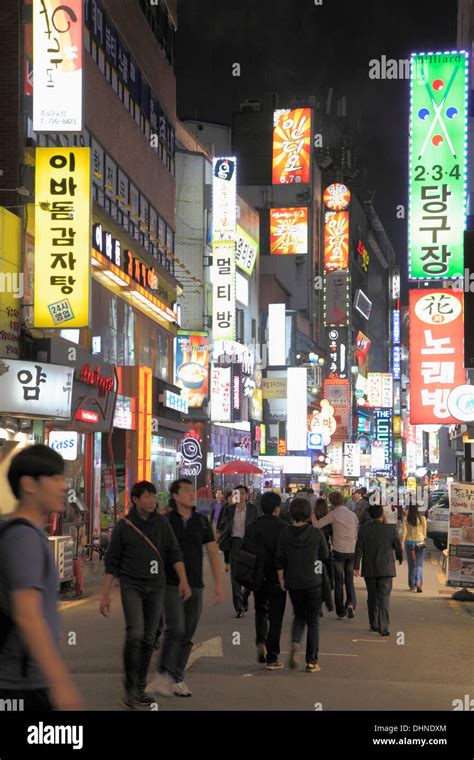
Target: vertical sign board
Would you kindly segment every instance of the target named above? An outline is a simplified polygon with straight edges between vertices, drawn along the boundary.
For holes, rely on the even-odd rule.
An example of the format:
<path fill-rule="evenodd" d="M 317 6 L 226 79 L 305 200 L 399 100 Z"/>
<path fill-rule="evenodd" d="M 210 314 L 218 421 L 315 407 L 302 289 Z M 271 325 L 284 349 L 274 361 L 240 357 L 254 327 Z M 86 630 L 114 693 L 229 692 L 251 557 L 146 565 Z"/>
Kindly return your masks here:
<path fill-rule="evenodd" d="M 270 253 L 273 255 L 292 255 L 307 254 L 308 250 L 308 207 L 288 207 L 286 208 L 274 208 L 270 209 Z"/>
<path fill-rule="evenodd" d="M 412 55 L 411 66 L 410 153 L 409 180 L 409 279 L 441 279 L 462 276 L 464 268 L 463 251 L 463 234 L 466 224 L 467 121 L 468 87 L 468 52 L 422 53 Z"/>
<path fill-rule="evenodd" d="M 286 438 L 288 451 L 306 451 L 307 443 L 307 369 L 302 367 L 294 368 L 289 367 L 287 371 L 288 382 L 287 401 L 287 425 Z"/>
<path fill-rule="evenodd" d="M 213 340 L 235 340 L 236 280 L 236 262 L 235 247 L 236 225 L 236 159 L 232 157 L 214 158 L 213 165 L 213 319 Z"/>
<path fill-rule="evenodd" d="M 268 366 L 285 366 L 287 357 L 286 344 L 286 304 L 269 304 L 268 309 Z"/>
<path fill-rule="evenodd" d="M 202 408 L 208 399 L 209 391 L 209 338 L 207 332 L 199 332 L 178 330 L 176 342 L 175 383 L 181 390 L 181 397 L 187 402 L 189 407 L 196 408 Z"/>
<path fill-rule="evenodd" d="M 34 299 L 34 327 L 54 329 L 88 327 L 90 315 L 91 255 L 91 185 L 90 148 L 36 148 L 36 161 L 35 195 L 36 199 L 35 222 Z"/>
<path fill-rule="evenodd" d="M 33 0 L 33 131 L 38 132 L 81 132 L 83 127 L 83 0 L 67 0 L 62 4 L 56 0 Z"/>
<path fill-rule="evenodd" d="M 454 483 L 450 485 L 449 500 L 448 558 L 447 569 L 447 585 L 465 588 L 474 587 L 474 485 L 467 483 Z"/>
<path fill-rule="evenodd" d="M 410 424 L 457 424 L 458 420 L 451 415 L 448 408 L 448 396 L 453 389 L 465 383 L 463 340 L 463 294 L 445 289 L 438 290 L 413 290 L 409 292 L 410 314 L 410 356 L 419 359 L 410 363 Z"/>
<path fill-rule="evenodd" d="M 349 318 L 349 273 L 346 271 L 336 271 L 332 272 L 328 272 L 325 277 L 324 298 L 324 326 L 347 326 Z"/>
<path fill-rule="evenodd" d="M 347 270 L 349 266 L 349 212 L 343 211 L 326 211 L 325 216 L 324 239 L 324 267 L 326 271 Z"/>
<path fill-rule="evenodd" d="M 311 108 L 298 108 L 293 110 L 285 109 L 274 110 L 273 129 L 272 182 L 274 184 L 310 183 L 311 135 Z"/>
<path fill-rule="evenodd" d="M 392 425 L 392 421 L 393 413 L 391 409 L 374 409 L 375 425 L 375 441 L 383 444 L 384 450 L 384 465 L 383 470 L 389 475 L 391 474 L 392 462 L 392 444 L 393 440 Z"/>
<path fill-rule="evenodd" d="M 344 443 L 344 477 L 355 478 L 360 477 L 360 447 L 358 443 Z"/>

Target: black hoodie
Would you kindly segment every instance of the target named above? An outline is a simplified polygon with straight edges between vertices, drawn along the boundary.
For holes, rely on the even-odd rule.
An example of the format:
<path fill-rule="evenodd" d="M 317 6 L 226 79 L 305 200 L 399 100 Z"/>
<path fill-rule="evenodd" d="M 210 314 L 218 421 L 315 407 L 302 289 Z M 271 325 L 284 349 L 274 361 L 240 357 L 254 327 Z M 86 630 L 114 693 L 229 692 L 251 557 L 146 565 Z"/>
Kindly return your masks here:
<path fill-rule="evenodd" d="M 322 531 L 308 524 L 301 526 L 288 526 L 280 534 L 276 557 L 276 565 L 278 570 L 285 569 L 285 587 L 290 590 L 302 590 L 322 586 L 323 582 L 323 567 L 317 562 L 326 563 L 329 557 L 329 550 Z"/>
<path fill-rule="evenodd" d="M 120 578 L 121 582 L 151 586 L 164 587 L 166 581 L 165 568 L 162 563 L 173 565 L 177 562 L 183 561 L 183 555 L 168 519 L 156 512 L 152 513 L 147 520 L 143 520 L 139 515 L 134 506 L 125 518 L 138 527 L 157 548 L 161 556 L 161 561 L 156 553 L 140 535 L 123 520 L 119 521 L 113 531 L 110 544 L 104 559 L 106 572 Z"/>

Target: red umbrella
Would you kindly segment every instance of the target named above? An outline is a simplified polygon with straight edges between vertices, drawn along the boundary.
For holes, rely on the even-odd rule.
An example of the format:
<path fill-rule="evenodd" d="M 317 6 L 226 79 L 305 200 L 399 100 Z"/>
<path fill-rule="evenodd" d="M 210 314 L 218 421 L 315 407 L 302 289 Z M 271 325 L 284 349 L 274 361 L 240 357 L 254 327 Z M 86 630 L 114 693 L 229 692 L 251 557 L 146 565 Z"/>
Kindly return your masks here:
<path fill-rule="evenodd" d="M 236 461 L 231 461 L 219 467 L 213 471 L 216 474 L 262 474 L 263 470 L 251 463 L 246 461 L 238 460 Z"/>

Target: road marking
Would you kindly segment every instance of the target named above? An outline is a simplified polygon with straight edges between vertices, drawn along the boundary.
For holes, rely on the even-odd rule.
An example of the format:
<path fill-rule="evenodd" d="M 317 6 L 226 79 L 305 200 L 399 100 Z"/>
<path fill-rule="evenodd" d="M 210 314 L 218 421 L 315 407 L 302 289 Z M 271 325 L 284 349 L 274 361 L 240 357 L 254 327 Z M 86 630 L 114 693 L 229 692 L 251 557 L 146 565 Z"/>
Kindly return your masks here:
<path fill-rule="evenodd" d="M 65 602 L 60 602 L 59 605 L 59 611 L 61 611 L 74 607 L 96 600 L 89 597 L 89 598 L 79 600 L 75 601 Z"/>
<path fill-rule="evenodd" d="M 222 638 L 220 636 L 197 644 L 193 647 L 185 670 L 189 669 L 200 657 L 223 657 Z"/>

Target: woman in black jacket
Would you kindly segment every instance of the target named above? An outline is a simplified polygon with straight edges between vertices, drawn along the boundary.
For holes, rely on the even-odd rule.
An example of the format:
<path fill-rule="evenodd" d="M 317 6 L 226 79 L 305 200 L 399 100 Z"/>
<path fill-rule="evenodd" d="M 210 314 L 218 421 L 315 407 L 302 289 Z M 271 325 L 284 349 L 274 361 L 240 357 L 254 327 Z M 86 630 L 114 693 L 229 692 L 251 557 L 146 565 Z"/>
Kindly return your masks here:
<path fill-rule="evenodd" d="M 332 601 L 332 591 L 334 588 L 334 562 L 332 550 L 332 540 L 333 530 L 332 525 L 325 525 L 321 530 L 327 542 L 329 551 L 329 558 L 326 567 L 323 601 L 330 612 L 334 609 Z M 319 497 L 316 501 L 314 508 L 314 513 L 316 520 L 320 520 L 329 513 L 329 507 L 326 499 Z M 321 605 L 320 617 L 323 617 L 323 609 Z"/>

